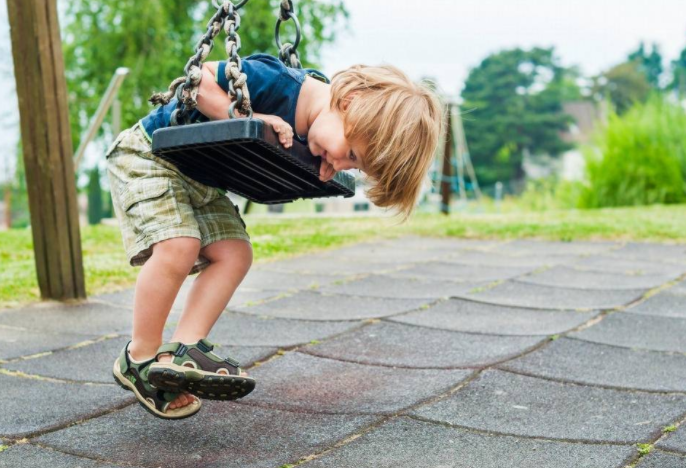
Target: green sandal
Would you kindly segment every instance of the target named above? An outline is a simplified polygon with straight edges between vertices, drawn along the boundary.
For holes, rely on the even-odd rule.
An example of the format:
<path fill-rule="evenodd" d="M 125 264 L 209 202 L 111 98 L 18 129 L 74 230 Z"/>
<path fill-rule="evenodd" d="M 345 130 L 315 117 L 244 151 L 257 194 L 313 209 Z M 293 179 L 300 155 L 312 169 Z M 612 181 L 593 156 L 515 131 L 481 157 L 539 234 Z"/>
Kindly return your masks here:
<path fill-rule="evenodd" d="M 190 404 L 180 408 L 167 409 L 171 402 L 178 396 L 178 392 L 163 391 L 150 385 L 148 378 L 151 364 L 155 362 L 154 358 L 139 364 L 133 363 L 129 358 L 128 351 L 129 341 L 115 361 L 113 368 L 113 375 L 116 382 L 126 390 L 132 391 L 143 408 L 157 417 L 165 419 L 181 419 L 189 417 L 197 413 L 201 408 L 201 402 L 197 400 Z"/>
<path fill-rule="evenodd" d="M 179 392 L 185 390 L 199 397 L 214 400 L 234 400 L 244 397 L 255 389 L 255 379 L 240 376 L 241 370 L 239 362 L 229 357 L 224 359 L 213 353 L 214 345 L 206 339 L 202 339 L 194 344 L 170 343 L 162 345 L 158 350 L 156 358 L 163 354 L 173 354 L 172 362 L 156 362 L 151 365 L 148 376 L 151 384 L 162 390 Z"/>

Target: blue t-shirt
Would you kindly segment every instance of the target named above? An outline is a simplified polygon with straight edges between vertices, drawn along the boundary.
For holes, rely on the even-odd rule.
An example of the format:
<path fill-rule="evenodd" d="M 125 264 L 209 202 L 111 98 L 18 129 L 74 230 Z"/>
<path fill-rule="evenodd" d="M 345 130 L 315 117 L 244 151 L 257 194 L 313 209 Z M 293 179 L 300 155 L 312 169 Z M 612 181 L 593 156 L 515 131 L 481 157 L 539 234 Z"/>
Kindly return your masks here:
<path fill-rule="evenodd" d="M 295 130 L 295 114 L 298 97 L 306 76 L 310 76 L 329 84 L 329 79 L 319 71 L 312 69 L 295 69 L 287 67 L 277 58 L 267 54 L 254 54 L 242 60 L 242 70 L 247 76 L 247 83 L 253 111 L 259 113 L 279 116 Z M 171 114 L 176 108 L 178 99 L 174 98 L 169 103 L 154 110 L 140 121 L 142 126 L 150 139 L 156 129 L 168 127 L 170 123 Z M 216 75 L 217 84 L 224 90 L 228 92 L 228 81 L 225 76 L 226 60 L 218 63 Z M 208 122 L 208 118 L 196 109 L 191 114 L 191 122 Z"/>

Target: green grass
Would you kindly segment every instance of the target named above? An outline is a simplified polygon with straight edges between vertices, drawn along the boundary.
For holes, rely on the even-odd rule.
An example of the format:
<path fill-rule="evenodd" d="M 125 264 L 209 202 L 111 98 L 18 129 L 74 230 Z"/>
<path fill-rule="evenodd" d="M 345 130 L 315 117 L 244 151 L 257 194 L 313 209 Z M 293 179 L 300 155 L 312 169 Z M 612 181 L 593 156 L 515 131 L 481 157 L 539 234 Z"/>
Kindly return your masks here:
<path fill-rule="evenodd" d="M 267 216 L 244 216 L 253 242 L 255 264 L 299 254 L 324 250 L 365 240 L 394 237 L 410 234 L 443 237 L 498 239 L 532 238 L 567 241 L 600 239 L 679 242 L 686 242 L 686 205 L 655 206 L 650 207 L 534 212 L 521 212 L 506 206 L 507 213 L 455 214 L 448 217 L 436 214 L 416 214 L 405 225 L 398 225 L 395 219 L 366 217 L 337 218 L 331 217 L 281 218 L 277 215 Z M 127 265 L 118 227 L 102 226 L 85 226 L 81 233 L 88 296 L 92 296 L 133 286 L 139 269 Z M 14 307 L 39 300 L 30 229 L 0 231 L 0 308 Z"/>

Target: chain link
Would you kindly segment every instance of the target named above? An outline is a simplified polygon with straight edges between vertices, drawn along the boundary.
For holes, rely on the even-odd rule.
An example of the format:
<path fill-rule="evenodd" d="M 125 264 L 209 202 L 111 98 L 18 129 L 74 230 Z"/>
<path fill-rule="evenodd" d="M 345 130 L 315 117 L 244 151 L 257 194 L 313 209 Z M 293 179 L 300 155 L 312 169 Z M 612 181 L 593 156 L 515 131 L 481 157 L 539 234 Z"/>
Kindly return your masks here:
<path fill-rule="evenodd" d="M 240 16 L 237 10 L 246 4 L 250 0 L 243 0 L 236 5 L 229 0 L 225 0 L 220 4 L 218 0 L 212 0 L 212 5 L 216 7 L 217 11 L 207 24 L 206 32 L 196 44 L 194 48 L 196 52 L 189 60 L 184 68 L 185 76 L 175 79 L 170 85 L 166 93 L 156 93 L 149 99 L 153 105 L 168 104 L 173 97 L 178 98 L 177 108 L 171 113 L 171 126 L 189 124 L 191 112 L 197 107 L 197 97 L 199 85 L 202 78 L 202 64 L 214 47 L 214 40 L 223 28 L 227 36 L 225 43 L 225 47 L 228 58 L 226 66 L 226 76 L 229 83 L 229 95 L 234 99 L 228 111 L 231 118 L 236 118 L 235 110 L 236 106 L 245 116 L 252 117 L 252 111 L 247 83 L 247 76 L 242 71 L 241 60 L 239 54 L 241 43 L 238 33 L 240 26 Z"/>
<path fill-rule="evenodd" d="M 302 67 L 297 49 L 301 40 L 301 28 L 298 19 L 294 12 L 292 0 L 281 0 L 279 13 L 275 29 L 275 40 L 277 48 L 279 52 L 279 59 L 288 67 L 301 69 Z M 296 38 L 293 44 L 287 42 L 282 44 L 280 36 L 280 29 L 281 23 L 289 20 L 293 20 L 296 30 Z"/>

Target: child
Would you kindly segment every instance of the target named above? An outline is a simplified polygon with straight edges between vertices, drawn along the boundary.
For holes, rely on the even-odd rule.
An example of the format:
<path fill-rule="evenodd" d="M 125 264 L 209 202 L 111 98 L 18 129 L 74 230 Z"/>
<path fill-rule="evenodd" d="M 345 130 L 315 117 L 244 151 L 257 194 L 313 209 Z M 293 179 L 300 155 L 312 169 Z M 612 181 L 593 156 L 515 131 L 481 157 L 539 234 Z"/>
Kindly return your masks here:
<path fill-rule="evenodd" d="M 124 347 L 112 370 L 119 385 L 134 392 L 141 405 L 155 416 L 168 419 L 186 418 L 198 412 L 202 402 L 188 393 L 210 399 L 233 400 L 248 395 L 256 383 L 241 370 L 237 361 L 218 357 L 206 337 L 253 263 L 250 239 L 236 205 L 232 204 L 223 191 L 205 186 L 179 173 L 173 165 L 151 154 L 151 136 L 155 129 L 168 126 L 177 100 L 170 101 L 121 134 L 107 152 L 108 172 L 114 206 L 131 266 L 143 265 L 137 280 L 134 300 L 132 341 Z M 414 83 L 392 66 L 372 67 L 356 66 L 334 75 L 332 83 L 317 70 L 288 68 L 271 55 L 257 54 L 242 60 L 255 117 L 272 125 L 284 147 L 292 146 L 293 137 L 308 145 L 313 155 L 321 157 L 320 180 L 330 180 L 338 170 L 360 168 L 374 183 L 366 194 L 376 206 L 395 207 L 408 219 L 433 159 L 440 132 L 442 113 L 440 102 L 430 90 Z M 196 116 L 203 120 L 227 119 L 230 100 L 224 69 L 226 61 L 203 64 Z M 186 276 L 197 273 L 176 330 L 169 343 L 162 345 L 162 331 L 172 304 Z"/>

